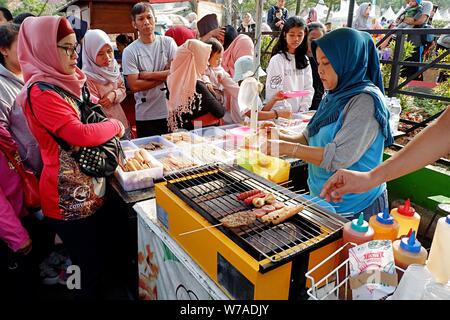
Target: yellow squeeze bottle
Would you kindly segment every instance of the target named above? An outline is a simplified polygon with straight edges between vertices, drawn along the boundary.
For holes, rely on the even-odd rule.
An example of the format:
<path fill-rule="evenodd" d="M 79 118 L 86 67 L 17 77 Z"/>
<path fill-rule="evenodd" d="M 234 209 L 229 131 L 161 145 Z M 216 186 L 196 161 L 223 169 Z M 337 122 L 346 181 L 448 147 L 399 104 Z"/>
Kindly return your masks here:
<path fill-rule="evenodd" d="M 392 217 L 398 222 L 399 226 L 399 231 L 397 237 L 398 238 L 404 235 L 406 235 L 411 228 L 417 234 L 420 222 L 420 215 L 416 212 L 414 208 L 410 206 L 410 201 L 408 198 L 403 205 L 401 205 L 397 208 L 392 209 L 391 212 Z"/>
<path fill-rule="evenodd" d="M 393 241 L 397 239 L 399 229 L 399 225 L 389 213 L 388 211 L 385 211 L 373 216 L 369 219 L 369 224 L 374 230 L 374 235 L 373 240 L 389 240 Z"/>

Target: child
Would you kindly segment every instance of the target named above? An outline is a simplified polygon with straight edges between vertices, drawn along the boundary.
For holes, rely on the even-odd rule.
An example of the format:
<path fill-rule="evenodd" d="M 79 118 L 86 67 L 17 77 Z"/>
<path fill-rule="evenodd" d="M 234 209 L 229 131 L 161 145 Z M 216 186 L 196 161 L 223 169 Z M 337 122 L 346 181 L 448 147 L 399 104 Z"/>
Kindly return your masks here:
<path fill-rule="evenodd" d="M 306 55 L 308 47 L 307 42 L 308 32 L 305 21 L 302 18 L 294 16 L 289 18 L 286 22 L 280 35 L 278 42 L 274 48 L 267 70 L 266 93 L 266 101 L 269 101 L 276 92 L 281 90 L 286 91 L 293 91 L 304 90 L 310 93 L 306 96 L 287 99 L 284 103 L 277 103 L 275 109 L 290 108 L 293 113 L 308 111 L 311 105 L 314 93 L 312 72 L 309 60 Z"/>
<path fill-rule="evenodd" d="M 216 98 L 227 110 L 224 119 L 224 123 L 233 123 L 234 121 L 231 115 L 232 114 L 231 109 L 237 107 L 234 105 L 237 100 L 239 90 L 239 86 L 222 67 L 221 65 L 224 49 L 221 43 L 214 38 L 212 38 L 205 42 L 211 46 L 211 53 L 208 61 L 209 65 L 202 79 L 207 86 L 210 92 L 213 93 Z"/>
<path fill-rule="evenodd" d="M 275 104 L 279 101 L 286 99 L 279 90 L 271 98 L 264 107 L 261 100 L 258 96 L 258 119 L 259 121 L 276 119 L 280 117 L 283 118 L 291 118 L 292 114 L 290 110 L 284 109 L 278 110 L 272 109 Z M 233 79 L 240 84 L 244 80 L 249 77 L 251 77 L 257 72 L 259 77 L 266 75 L 263 70 L 259 67 L 257 71 L 255 71 L 253 56 L 243 56 L 235 62 L 235 74 Z M 237 108 L 240 119 L 245 118 L 243 122 L 247 122 L 250 115 L 251 110 L 245 109 L 241 106 Z"/>
<path fill-rule="evenodd" d="M 414 28 L 414 25 L 404 22 L 405 17 L 406 18 L 414 18 L 420 16 L 422 13 L 422 0 L 410 0 L 408 4 L 403 13 L 399 16 L 398 20 L 402 22 L 397 25 L 397 28 Z"/>
<path fill-rule="evenodd" d="M 283 19 L 283 12 L 281 8 L 280 8 L 276 11 L 275 16 L 273 23 L 274 26 L 273 31 L 281 31 L 283 27 L 284 20 Z M 277 26 L 277 23 L 280 21 L 282 21 L 282 23 Z"/>

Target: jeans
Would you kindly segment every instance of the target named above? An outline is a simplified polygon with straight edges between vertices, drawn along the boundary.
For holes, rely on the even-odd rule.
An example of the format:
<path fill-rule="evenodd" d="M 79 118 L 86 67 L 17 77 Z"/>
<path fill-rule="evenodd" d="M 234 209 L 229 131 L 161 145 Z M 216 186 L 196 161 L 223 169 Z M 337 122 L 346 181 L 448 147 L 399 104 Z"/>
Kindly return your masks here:
<path fill-rule="evenodd" d="M 367 221 L 374 215 L 389 209 L 389 205 L 388 198 L 387 190 L 385 189 L 383 193 L 368 207 L 362 211 L 364 216 L 364 220 Z M 360 216 L 360 212 L 356 214 L 355 214 L 352 219 L 356 219 Z"/>

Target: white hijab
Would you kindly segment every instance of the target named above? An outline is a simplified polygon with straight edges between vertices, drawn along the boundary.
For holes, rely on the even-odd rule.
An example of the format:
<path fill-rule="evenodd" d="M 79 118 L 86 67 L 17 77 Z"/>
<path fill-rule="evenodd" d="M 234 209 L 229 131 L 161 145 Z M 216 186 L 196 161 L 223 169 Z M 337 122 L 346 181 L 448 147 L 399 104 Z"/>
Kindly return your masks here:
<path fill-rule="evenodd" d="M 354 28 L 358 30 L 369 29 L 371 29 L 371 24 L 370 17 L 365 17 L 364 14 L 369 5 L 371 5 L 371 4 L 367 2 L 363 2 L 358 8 L 356 14 L 356 18 L 352 28 Z"/>
<path fill-rule="evenodd" d="M 95 63 L 97 55 L 101 48 L 106 44 L 110 45 L 113 50 L 113 47 L 110 38 L 104 31 L 97 29 L 91 29 L 93 30 L 88 30 L 83 39 L 82 59 L 83 65 L 82 69 L 88 79 L 98 82 L 102 84 L 107 84 L 111 82 L 117 82 L 120 76 L 120 70 L 117 61 L 114 59 L 109 67 L 100 67 Z"/>

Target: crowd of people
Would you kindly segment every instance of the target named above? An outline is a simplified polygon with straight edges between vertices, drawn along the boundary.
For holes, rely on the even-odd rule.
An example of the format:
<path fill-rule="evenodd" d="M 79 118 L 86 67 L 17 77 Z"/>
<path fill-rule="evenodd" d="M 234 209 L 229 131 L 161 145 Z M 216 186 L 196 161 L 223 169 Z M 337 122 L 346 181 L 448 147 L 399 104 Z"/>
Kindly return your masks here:
<path fill-rule="evenodd" d="M 133 41 L 125 34 L 115 38 L 116 47 L 104 30 L 93 29 L 77 34 L 67 18 L 54 16 L 36 17 L 25 13 L 13 18 L 9 12 L 0 8 L 0 188 L 0 281 L 6 284 L 9 298 L 20 298 L 22 286 L 33 287 L 39 278 L 37 265 L 41 265 L 40 277 L 50 278 L 45 262 L 52 253 L 55 235 L 60 238 L 67 252 L 66 259 L 83 270 L 80 290 L 75 290 L 75 299 L 99 299 L 105 245 L 99 237 L 107 207 L 105 178 L 88 176 L 70 154 L 80 148 L 98 146 L 114 138 L 125 139 L 165 134 L 180 129 L 245 122 L 251 111 L 238 104 L 241 83 L 250 76 L 266 77 L 264 99 L 258 100 L 258 120 L 290 118 L 309 110 L 317 110 L 306 129 L 296 135 L 286 135 L 266 125 L 269 138 L 262 148 L 268 155 L 286 155 L 304 160 L 309 166 L 308 185 L 312 196 L 322 195 L 329 200 L 342 201 L 336 209 L 337 213 L 350 219 L 363 212 L 366 219 L 388 207 L 386 186 L 383 180 L 361 186 L 348 195 L 348 179 L 358 179 L 356 172 L 374 171 L 382 162 L 383 149 L 393 142 L 381 75 L 377 48 L 370 34 L 356 30 L 369 28 L 370 4 L 361 4 L 354 28 L 339 28 L 333 31 L 318 21 L 317 11 L 311 9 L 306 20 L 297 16 L 289 17 L 284 0 L 279 1 L 268 10 L 267 23 L 271 30 L 281 31 L 266 70 L 254 64 L 254 42 L 246 33 L 255 31 L 256 23 L 248 12 L 237 30 L 231 25 L 221 27 L 215 14 L 209 14 L 197 21 L 195 15 L 190 15 L 190 27 L 173 27 L 163 35 L 155 34 L 156 14 L 150 2 L 135 3 L 130 13 L 132 25 L 139 36 Z M 39 181 L 41 208 L 27 208 L 24 198 L 24 180 L 12 159 L 16 159 L 20 166 L 32 172 Z M 86 123 L 81 120 L 80 110 L 91 103 L 100 104 L 108 120 L 97 123 Z M 134 94 L 136 133 L 121 105 L 128 90 Z M 423 6 L 406 14 L 402 23 L 415 24 L 417 19 L 429 14 Z M 282 91 L 306 91 L 302 97 L 286 98 Z M 447 37 L 437 45 L 448 46 Z"/>

